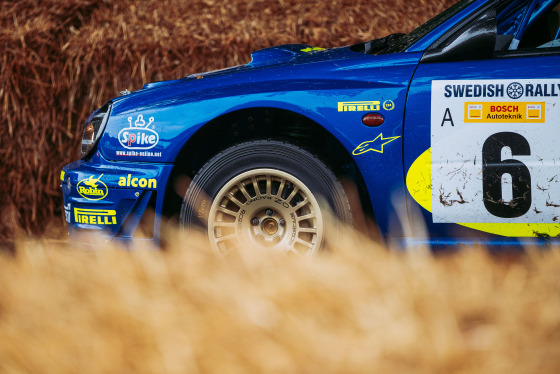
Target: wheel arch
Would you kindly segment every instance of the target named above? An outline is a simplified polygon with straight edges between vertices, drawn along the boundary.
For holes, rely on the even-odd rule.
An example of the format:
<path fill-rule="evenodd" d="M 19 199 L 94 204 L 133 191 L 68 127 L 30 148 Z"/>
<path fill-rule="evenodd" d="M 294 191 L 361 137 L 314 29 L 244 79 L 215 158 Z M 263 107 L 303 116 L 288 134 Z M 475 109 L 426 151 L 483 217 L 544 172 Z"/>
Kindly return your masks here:
<path fill-rule="evenodd" d="M 364 229 L 375 236 L 378 235 L 370 199 L 362 174 L 351 155 L 334 135 L 318 123 L 305 116 L 289 110 L 269 107 L 255 107 L 242 109 L 225 114 L 210 121 L 203 126 L 186 141 L 175 159 L 175 165 L 167 186 L 162 213 L 166 218 L 177 219 L 184 194 L 190 182 L 198 170 L 213 156 L 232 145 L 251 140 L 267 139 L 284 141 L 303 148 L 319 157 L 326 165 L 330 167 L 342 184 L 350 201 L 353 212 L 355 226 L 359 229 Z"/>

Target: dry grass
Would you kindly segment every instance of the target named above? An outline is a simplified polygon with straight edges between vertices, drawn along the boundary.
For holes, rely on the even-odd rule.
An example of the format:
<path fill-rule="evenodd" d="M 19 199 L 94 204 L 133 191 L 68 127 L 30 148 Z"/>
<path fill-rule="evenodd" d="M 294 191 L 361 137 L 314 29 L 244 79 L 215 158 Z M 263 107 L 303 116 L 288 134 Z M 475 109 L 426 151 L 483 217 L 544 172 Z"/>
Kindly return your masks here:
<path fill-rule="evenodd" d="M 166 252 L 141 249 L 131 252 L 98 246 L 97 251 L 77 251 L 64 242 L 18 241 L 12 256 L 1 250 L 12 245 L 0 242 L 0 373 L 258 373 L 291 372 L 314 373 L 556 373 L 560 371 L 560 254 L 556 251 L 530 252 L 514 259 L 496 259 L 477 249 L 436 257 L 422 251 L 393 253 L 352 234 L 328 254 L 312 259 L 296 259 L 248 249 L 229 261 L 218 260 L 193 238 L 186 240 L 178 235 Z M 241 0 L 233 2 L 161 0 L 131 1 L 74 0 L 0 1 L 0 84 L 0 176 L 0 238 L 40 234 L 57 226 L 48 236 L 59 236 L 64 227 L 58 178 L 61 166 L 75 159 L 82 121 L 92 110 L 124 88 L 137 89 L 147 81 L 178 78 L 186 74 L 247 62 L 250 51 L 277 44 L 303 42 L 322 47 L 342 45 L 411 29 L 455 2 L 429 0 L 391 1 L 336 0 L 332 2 L 284 0 Z M 191 243 L 187 249 L 173 243 Z"/>
<path fill-rule="evenodd" d="M 93 110 L 125 88 L 132 90 L 139 88 L 148 81 L 179 78 L 188 74 L 249 62 L 250 51 L 284 43 L 307 43 L 322 47 L 345 45 L 400 31 L 409 31 L 449 6 L 457 0 L 370 0 L 301 1 L 297 0 L 239 0 L 228 2 L 209 0 L 17 0 L 0 0 L 0 104 L 2 111 L 0 118 L 0 195 L 0 238 L 43 234 L 49 225 L 63 227 L 62 206 L 58 177 L 62 166 L 76 159 L 82 123 Z"/>
<path fill-rule="evenodd" d="M 477 248 L 437 257 L 423 251 L 391 252 L 350 233 L 342 243 L 328 254 L 314 258 L 293 258 L 248 249 L 226 262 L 217 258 L 191 237 L 187 248 L 174 245 L 165 252 L 138 249 L 132 252 L 99 247 L 96 251 L 85 251 L 45 242 L 19 242 L 15 256 L 0 256 L 0 373 L 297 373 L 558 373 L 560 369 L 560 253 L 554 250 L 531 252 L 512 259 L 494 258 Z M 179 237 L 173 243 L 188 242 Z"/>

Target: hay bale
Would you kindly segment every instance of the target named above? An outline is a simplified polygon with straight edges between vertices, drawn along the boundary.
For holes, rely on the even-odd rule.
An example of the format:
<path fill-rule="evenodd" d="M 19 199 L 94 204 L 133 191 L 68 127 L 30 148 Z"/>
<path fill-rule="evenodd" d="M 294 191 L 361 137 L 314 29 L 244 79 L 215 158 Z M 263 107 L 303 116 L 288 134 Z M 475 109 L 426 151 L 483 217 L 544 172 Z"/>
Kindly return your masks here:
<path fill-rule="evenodd" d="M 64 228 L 58 175 L 62 166 L 77 159 L 82 123 L 93 110 L 125 88 L 133 90 L 150 81 L 179 78 L 191 73 L 216 69 L 248 62 L 251 51 L 283 43 L 306 43 L 322 47 L 346 45 L 400 31 L 408 32 L 456 1 L 412 0 L 365 2 L 358 0 L 333 0 L 327 8 L 322 1 L 269 0 L 243 0 L 227 3 L 210 0 L 112 1 L 92 0 L 43 1 L 21 0 L 17 2 L 6 1 L 0 2 L 0 49 L 4 51 L 0 76 L 0 103 L 4 111 L 0 121 L 0 174 L 5 182 L 0 185 L 0 239 L 19 235 L 42 235 L 49 225 Z"/>

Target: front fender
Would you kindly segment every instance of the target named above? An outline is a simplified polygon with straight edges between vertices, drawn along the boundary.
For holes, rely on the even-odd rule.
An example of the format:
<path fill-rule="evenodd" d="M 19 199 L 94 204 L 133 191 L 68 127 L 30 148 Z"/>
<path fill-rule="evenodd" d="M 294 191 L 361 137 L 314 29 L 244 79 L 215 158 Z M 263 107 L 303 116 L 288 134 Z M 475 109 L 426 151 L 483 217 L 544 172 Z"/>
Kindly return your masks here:
<path fill-rule="evenodd" d="M 404 107 L 409 80 L 421 54 L 402 54 L 398 56 L 359 56 L 342 60 L 300 65 L 283 66 L 275 69 L 260 69 L 214 78 L 187 81 L 130 95 L 130 99 L 115 101 L 113 112 L 99 145 L 99 149 L 103 156 L 110 160 L 172 163 L 191 136 L 209 122 L 221 116 L 240 110 L 251 108 L 273 108 L 290 111 L 302 115 L 322 126 L 337 139 L 350 153 L 362 142 L 371 140 L 379 134 L 379 128 L 369 128 L 362 124 L 362 116 L 369 112 L 378 112 L 386 118 L 382 128 L 384 136 L 401 136 Z"/>

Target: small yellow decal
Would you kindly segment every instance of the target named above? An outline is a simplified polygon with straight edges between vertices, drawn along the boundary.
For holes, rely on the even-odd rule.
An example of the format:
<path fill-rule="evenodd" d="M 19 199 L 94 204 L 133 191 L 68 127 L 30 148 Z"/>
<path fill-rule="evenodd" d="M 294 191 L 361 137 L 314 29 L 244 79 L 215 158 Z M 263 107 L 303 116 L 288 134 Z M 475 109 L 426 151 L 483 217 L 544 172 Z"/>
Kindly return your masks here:
<path fill-rule="evenodd" d="M 366 141 L 360 144 L 352 153 L 354 155 L 360 155 L 369 151 L 375 151 L 373 152 L 383 153 L 383 149 L 384 145 L 389 143 L 401 137 L 400 136 L 392 137 L 388 137 L 384 138 L 381 132 L 381 134 L 377 136 L 374 140 L 370 141 Z M 378 145 L 375 143 L 379 143 Z"/>
<path fill-rule="evenodd" d="M 61 171 L 60 176 L 60 180 L 63 181 L 64 181 L 65 173 L 64 171 Z"/>
<path fill-rule="evenodd" d="M 75 222 L 85 224 L 108 225 L 116 225 L 116 210 L 96 209 L 74 208 L 74 212 Z"/>
<path fill-rule="evenodd" d="M 338 102 L 338 112 L 346 112 L 367 111 L 379 111 L 381 106 L 381 101 L 353 101 L 351 102 Z"/>
<path fill-rule="evenodd" d="M 134 179 L 130 173 L 127 177 L 120 177 L 118 182 L 118 186 L 123 187 L 135 187 L 155 189 L 157 188 L 157 180 L 152 178 L 148 179 L 144 178 L 137 178 L 136 176 Z"/>
<path fill-rule="evenodd" d="M 309 48 L 301 49 L 302 52 L 309 52 L 316 51 L 325 50 L 325 48 L 317 47 L 307 47 Z"/>
<path fill-rule="evenodd" d="M 383 109 L 387 110 L 385 111 L 390 111 L 394 109 L 395 105 L 393 101 L 391 100 L 385 100 L 383 104 Z"/>
<path fill-rule="evenodd" d="M 105 183 L 101 181 L 102 173 L 98 178 L 94 178 L 91 174 L 87 179 L 83 179 L 78 182 L 77 186 L 77 190 L 80 195 L 85 198 L 89 200 L 100 200 L 105 198 L 108 193 L 108 189 Z"/>

